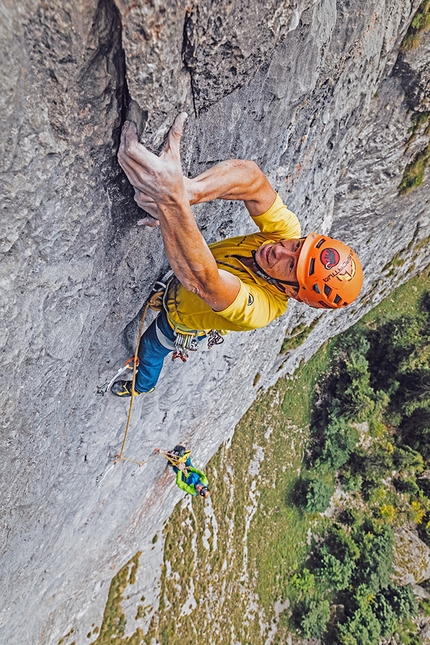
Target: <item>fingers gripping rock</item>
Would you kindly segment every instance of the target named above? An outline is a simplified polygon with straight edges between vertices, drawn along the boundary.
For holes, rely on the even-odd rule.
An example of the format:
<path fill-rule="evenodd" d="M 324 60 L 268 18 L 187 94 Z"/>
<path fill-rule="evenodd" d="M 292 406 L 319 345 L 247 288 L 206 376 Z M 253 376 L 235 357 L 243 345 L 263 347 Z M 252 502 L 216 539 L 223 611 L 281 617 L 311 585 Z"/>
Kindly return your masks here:
<path fill-rule="evenodd" d="M 185 122 L 188 118 L 188 114 L 185 112 L 181 112 L 175 119 L 169 131 L 163 153 L 175 153 L 176 156 L 179 157 L 179 145 L 183 132 L 183 127 Z"/>

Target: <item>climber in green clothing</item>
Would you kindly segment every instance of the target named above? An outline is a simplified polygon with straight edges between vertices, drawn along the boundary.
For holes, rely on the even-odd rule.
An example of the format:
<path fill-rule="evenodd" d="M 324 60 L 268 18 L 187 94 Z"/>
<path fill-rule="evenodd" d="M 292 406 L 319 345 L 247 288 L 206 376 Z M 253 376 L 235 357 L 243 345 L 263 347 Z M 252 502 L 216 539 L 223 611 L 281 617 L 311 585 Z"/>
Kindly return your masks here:
<path fill-rule="evenodd" d="M 173 467 L 176 474 L 176 484 L 180 489 L 193 496 L 199 495 L 206 498 L 211 494 L 208 487 L 208 480 L 204 473 L 193 466 L 189 457 L 185 463 L 178 463 L 178 465 Z"/>

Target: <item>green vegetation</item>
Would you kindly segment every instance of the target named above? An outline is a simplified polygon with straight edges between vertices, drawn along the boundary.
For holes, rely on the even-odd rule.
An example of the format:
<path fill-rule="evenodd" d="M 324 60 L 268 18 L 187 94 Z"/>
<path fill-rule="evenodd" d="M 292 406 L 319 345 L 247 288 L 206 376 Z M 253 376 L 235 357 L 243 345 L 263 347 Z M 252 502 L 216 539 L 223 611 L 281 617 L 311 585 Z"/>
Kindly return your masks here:
<path fill-rule="evenodd" d="M 297 507 L 290 503 L 298 478 L 310 421 L 315 386 L 321 374 L 329 365 L 329 347 L 327 346 L 306 365 L 298 376 L 281 382 L 266 394 L 260 394 L 237 427 L 231 445 L 224 445 L 206 468 L 212 488 L 212 501 L 216 529 L 205 514 L 205 505 L 198 499 L 188 499 L 177 507 L 166 528 L 165 567 L 163 574 L 160 610 L 153 620 L 146 639 L 156 638 L 172 645 L 210 636 L 210 642 L 224 644 L 232 641 L 232 632 L 237 642 L 264 643 L 260 616 L 272 616 L 275 600 L 285 599 L 293 572 L 310 551 L 306 540 L 311 520 Z M 197 608 L 188 615 L 191 584 Z M 278 625 L 278 635 L 287 635 L 287 622 Z M 259 482 L 254 496 L 253 480 Z M 203 538 L 205 533 L 210 534 L 205 545 Z M 245 527 L 252 516 L 248 531 Z"/>
<path fill-rule="evenodd" d="M 414 615 L 430 613 L 429 601 L 417 602 L 409 586 L 400 587 L 391 580 L 394 535 L 397 525 L 416 527 L 422 540 L 430 545 L 430 480 L 423 466 L 430 456 L 430 342 L 430 298 L 427 294 L 429 271 L 400 288 L 346 333 L 328 343 L 290 378 L 281 380 L 265 394 L 261 393 L 236 428 L 233 439 L 222 446 L 206 468 L 213 492 L 209 504 L 190 496 L 178 505 L 164 530 L 165 546 L 159 609 L 152 617 L 147 635 L 137 624 L 133 635 L 125 637 L 125 618 L 121 605 L 126 586 L 134 580 L 138 559 L 129 561 L 112 582 L 97 645 L 190 644 L 203 639 L 216 645 L 235 642 L 263 645 L 271 632 L 273 645 L 284 645 L 291 634 L 296 644 L 304 638 L 317 638 L 330 645 L 374 645 L 395 632 L 397 643 L 421 645 Z M 150 608 L 142 606 L 143 598 L 136 608 L 135 621 L 142 620 Z"/>
<path fill-rule="evenodd" d="M 334 513 L 331 526 L 316 540 L 310 558 L 301 566 L 315 577 L 315 586 L 293 604 L 293 621 L 304 637 L 309 633 L 305 619 L 310 611 L 310 620 L 316 610 L 309 603 L 323 597 L 333 607 L 341 605 L 344 610 L 335 623 L 327 621 L 324 627 L 319 617 L 319 636 L 332 645 L 374 644 L 396 631 L 402 632 L 402 642 L 419 643 L 415 625 L 410 619 L 417 613 L 417 604 L 410 587 L 397 587 L 390 580 L 393 545 L 393 526 L 414 525 L 425 543 L 430 544 L 430 488 L 427 477 L 421 477 L 430 455 L 430 294 L 424 291 L 427 272 L 422 279 L 406 285 L 353 328 L 334 341 L 332 370 L 323 385 L 320 403 L 316 408 L 311 428 L 313 437 L 295 499 L 308 513 L 317 510 L 322 511 L 328 504 L 328 493 L 323 495 L 330 474 L 348 500 Z"/>
<path fill-rule="evenodd" d="M 135 583 L 141 553 L 137 552 L 115 576 L 112 580 L 109 591 L 99 635 L 93 642 L 96 645 L 109 645 L 115 642 L 124 645 L 141 645 L 143 638 L 143 632 L 139 628 L 129 637 L 124 637 L 127 620 L 122 610 L 123 593 L 127 586 Z M 94 633 L 98 632 L 94 629 Z"/>
<path fill-rule="evenodd" d="M 430 26 L 430 0 L 424 0 L 418 9 L 402 42 L 400 48 L 404 52 L 412 50 L 419 46 L 423 34 Z"/>
<path fill-rule="evenodd" d="M 293 350 L 300 346 L 306 339 L 313 330 L 319 321 L 321 316 L 317 316 L 309 326 L 305 322 L 301 323 L 296 327 L 288 334 L 283 342 L 281 349 L 281 354 L 285 354 L 292 350 Z"/>
<path fill-rule="evenodd" d="M 430 160 L 430 142 L 426 147 L 417 153 L 412 160 L 406 167 L 401 181 L 398 187 L 399 194 L 404 195 L 423 183 L 425 171 L 429 164 Z"/>
<path fill-rule="evenodd" d="M 425 147 L 416 153 L 411 161 L 405 168 L 402 179 L 398 187 L 398 195 L 405 195 L 423 183 L 426 169 L 430 161 L 430 142 Z M 409 130 L 411 134 L 407 143 L 405 153 L 408 151 L 411 145 L 416 138 L 420 129 L 423 128 L 423 136 L 430 136 L 430 111 L 421 111 L 412 113 L 411 120 L 412 124 Z M 427 0 L 427 18 L 430 25 L 430 0 Z"/>

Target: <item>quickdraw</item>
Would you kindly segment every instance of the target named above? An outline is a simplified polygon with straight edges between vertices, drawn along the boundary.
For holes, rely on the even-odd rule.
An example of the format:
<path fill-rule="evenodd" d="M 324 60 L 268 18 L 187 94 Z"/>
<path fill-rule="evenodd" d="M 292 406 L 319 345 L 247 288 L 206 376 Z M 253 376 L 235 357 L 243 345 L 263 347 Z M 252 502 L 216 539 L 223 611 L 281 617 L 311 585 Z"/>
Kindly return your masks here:
<path fill-rule="evenodd" d="M 96 394 L 103 396 L 108 392 L 113 384 L 117 379 L 120 375 L 127 371 L 127 369 L 133 370 L 134 360 L 134 356 L 127 360 L 124 366 L 120 368 L 111 380 L 107 382 L 100 386 L 97 386 Z M 136 357 L 136 366 L 140 365 L 139 364 L 139 359 L 140 358 Z"/>
<path fill-rule="evenodd" d="M 208 341 L 207 342 L 207 346 L 210 350 L 213 346 L 222 344 L 224 342 L 224 338 L 221 336 L 217 330 L 209 330 L 211 331 L 207 334 Z"/>
<path fill-rule="evenodd" d="M 189 356 L 189 351 L 193 352 L 197 351 L 198 347 L 197 332 L 193 334 L 187 334 L 176 329 L 174 330 L 175 336 L 175 340 L 174 342 L 175 348 L 174 352 L 172 356 L 172 361 L 178 358 L 185 362 L 186 362 Z"/>

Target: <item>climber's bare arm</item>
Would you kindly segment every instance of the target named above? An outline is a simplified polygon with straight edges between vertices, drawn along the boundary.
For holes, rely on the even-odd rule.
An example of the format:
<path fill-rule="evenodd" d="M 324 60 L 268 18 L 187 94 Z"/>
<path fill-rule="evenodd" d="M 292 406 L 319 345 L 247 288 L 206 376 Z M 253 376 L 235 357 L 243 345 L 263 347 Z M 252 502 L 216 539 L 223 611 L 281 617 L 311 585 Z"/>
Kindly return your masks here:
<path fill-rule="evenodd" d="M 135 125 L 127 121 L 123 128 L 118 156 L 119 162 L 131 183 L 137 190 L 156 204 L 157 210 L 154 214 L 159 222 L 167 257 L 176 276 L 188 290 L 197 294 L 215 310 L 220 311 L 229 306 L 237 296 L 240 286 L 238 278 L 223 270 L 219 270 L 211 253 L 198 228 L 192 212 L 182 173 L 179 151 L 179 145 L 186 114 L 182 112 L 175 120 L 162 153 L 158 158 L 139 143 Z"/>
<path fill-rule="evenodd" d="M 191 205 L 211 201 L 215 199 L 234 200 L 239 200 L 243 201 L 251 216 L 257 216 L 266 212 L 272 205 L 277 195 L 266 177 L 255 162 L 248 160 L 233 159 L 221 162 L 192 179 L 183 178 Z"/>
<path fill-rule="evenodd" d="M 276 194 L 266 177 L 254 161 L 234 159 L 225 161 L 216 165 L 194 178 L 184 178 L 184 183 L 189 201 L 191 205 L 207 202 L 217 199 L 232 200 L 239 200 L 243 201 L 251 216 L 257 216 L 262 214 L 270 208 L 276 198 Z M 135 197 L 136 203 L 153 217 L 156 217 L 156 206 L 154 202 L 141 192 L 137 191 Z M 145 219 L 138 223 L 155 226 L 156 222 Z"/>

